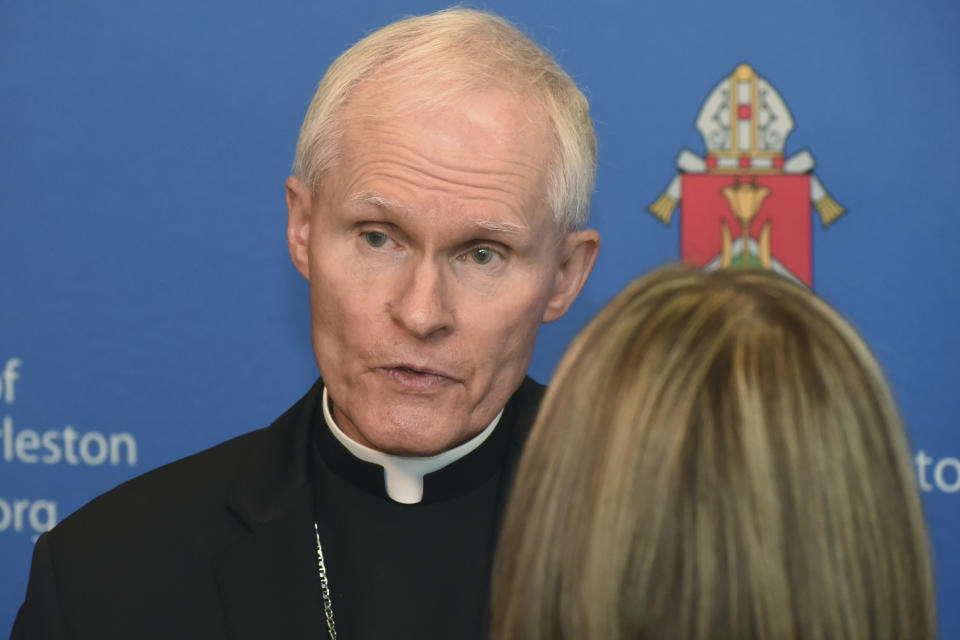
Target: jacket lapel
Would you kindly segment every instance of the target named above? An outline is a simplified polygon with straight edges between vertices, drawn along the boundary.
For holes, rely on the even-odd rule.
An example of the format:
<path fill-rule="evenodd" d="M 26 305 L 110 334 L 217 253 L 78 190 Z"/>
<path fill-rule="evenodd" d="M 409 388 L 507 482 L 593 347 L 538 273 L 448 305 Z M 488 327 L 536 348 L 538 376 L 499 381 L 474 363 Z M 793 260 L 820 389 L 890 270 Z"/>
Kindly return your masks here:
<path fill-rule="evenodd" d="M 227 506 L 241 522 L 243 530 L 236 542 L 215 558 L 215 569 L 230 637 L 239 640 L 275 637 L 295 639 L 322 637 L 325 628 L 316 562 L 313 494 L 309 477 L 309 461 L 310 433 L 322 385 L 319 381 L 305 397 L 266 430 L 270 434 L 242 468 L 227 500 Z"/>

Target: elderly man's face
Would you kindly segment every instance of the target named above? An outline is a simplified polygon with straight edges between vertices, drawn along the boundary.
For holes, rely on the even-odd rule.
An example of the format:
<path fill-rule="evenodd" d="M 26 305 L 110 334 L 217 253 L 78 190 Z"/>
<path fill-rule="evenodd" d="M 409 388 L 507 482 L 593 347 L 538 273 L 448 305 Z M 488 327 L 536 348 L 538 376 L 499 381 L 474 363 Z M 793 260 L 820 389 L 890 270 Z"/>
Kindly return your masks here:
<path fill-rule="evenodd" d="M 598 238 L 593 230 L 560 235 L 545 203 L 547 169 L 551 155 L 551 133 L 542 110 L 516 94 L 500 91 L 465 94 L 442 107 L 425 110 L 397 109 L 394 99 L 403 87 L 365 84 L 356 91 L 345 111 L 339 158 L 314 195 L 295 177 L 288 180 L 289 240 L 294 263 L 310 281 L 313 349 L 339 425 L 352 439 L 382 451 L 411 455 L 432 455 L 462 443 L 482 430 L 505 404 L 525 376 L 540 323 L 561 317 L 578 293 L 595 260 Z"/>

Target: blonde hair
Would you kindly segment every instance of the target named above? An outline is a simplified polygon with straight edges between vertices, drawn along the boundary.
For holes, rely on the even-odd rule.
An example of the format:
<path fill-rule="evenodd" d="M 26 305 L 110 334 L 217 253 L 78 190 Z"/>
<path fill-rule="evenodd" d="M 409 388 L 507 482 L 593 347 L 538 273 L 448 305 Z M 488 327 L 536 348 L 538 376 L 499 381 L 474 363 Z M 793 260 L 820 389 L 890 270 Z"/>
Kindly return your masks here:
<path fill-rule="evenodd" d="M 332 64 L 321 81 L 306 114 L 297 143 L 294 166 L 295 175 L 314 190 L 335 161 L 340 130 L 341 113 L 358 84 L 376 79 L 401 77 L 428 87 L 409 91 L 425 104 L 441 104 L 453 95 L 494 86 L 530 95 L 536 106 L 543 108 L 553 127 L 555 147 L 546 197 L 559 229 L 566 231 L 583 227 L 587 222 L 596 166 L 596 142 L 587 99 L 553 58 L 503 18 L 481 11 L 453 8 L 432 14 L 407 18 L 383 27 L 353 45 Z"/>
<path fill-rule="evenodd" d="M 554 376 L 521 461 L 498 552 L 495 571 L 493 637 L 500 639 L 621 638 L 931 639 L 935 633 L 934 599 L 926 530 L 900 419 L 881 371 L 861 338 L 835 311 L 805 288 L 766 271 L 726 270 L 707 274 L 685 268 L 668 268 L 639 279 L 615 298 L 574 341 Z"/>

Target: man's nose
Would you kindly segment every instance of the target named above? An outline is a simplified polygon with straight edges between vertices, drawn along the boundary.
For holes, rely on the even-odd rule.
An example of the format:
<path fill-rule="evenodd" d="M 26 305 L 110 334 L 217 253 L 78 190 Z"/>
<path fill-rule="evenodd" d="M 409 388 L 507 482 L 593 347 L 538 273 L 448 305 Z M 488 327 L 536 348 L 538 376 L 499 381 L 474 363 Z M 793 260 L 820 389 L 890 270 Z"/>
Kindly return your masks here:
<path fill-rule="evenodd" d="M 424 259 L 413 264 L 406 270 L 389 306 L 391 314 L 395 322 L 420 339 L 426 339 L 446 334 L 453 328 L 454 316 L 450 303 L 449 279 L 451 275 L 443 272 L 443 267 L 428 259 Z"/>

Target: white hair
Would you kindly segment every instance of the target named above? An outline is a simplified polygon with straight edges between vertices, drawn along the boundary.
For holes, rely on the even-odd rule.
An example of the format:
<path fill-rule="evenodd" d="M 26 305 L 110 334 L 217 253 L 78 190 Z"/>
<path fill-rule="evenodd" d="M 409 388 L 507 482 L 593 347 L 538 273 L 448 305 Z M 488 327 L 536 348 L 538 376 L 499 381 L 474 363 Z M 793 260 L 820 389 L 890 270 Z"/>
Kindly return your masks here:
<path fill-rule="evenodd" d="M 324 75 L 307 111 L 297 143 L 293 173 L 314 191 L 337 157 L 337 145 L 341 131 L 341 111 L 358 85 L 376 75 L 378 79 L 397 76 L 429 84 L 430 90 L 418 97 L 437 105 L 456 94 L 492 86 L 513 90 L 531 96 L 545 111 L 553 128 L 554 149 L 549 169 L 546 200 L 561 231 L 570 231 L 586 225 L 596 169 L 596 140 L 586 98 L 555 60 L 504 18 L 485 12 L 457 7 L 431 14 L 407 18 L 386 26 L 365 37 L 337 58 Z"/>

